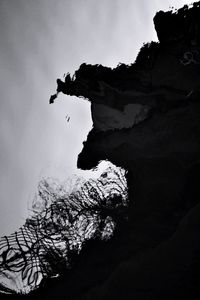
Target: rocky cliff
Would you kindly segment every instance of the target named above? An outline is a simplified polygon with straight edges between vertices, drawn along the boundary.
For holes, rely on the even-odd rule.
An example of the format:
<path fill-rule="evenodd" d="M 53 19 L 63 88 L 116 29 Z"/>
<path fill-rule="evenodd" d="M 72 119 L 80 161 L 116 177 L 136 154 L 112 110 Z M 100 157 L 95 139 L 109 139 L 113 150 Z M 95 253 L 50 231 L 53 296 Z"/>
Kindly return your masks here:
<path fill-rule="evenodd" d="M 83 169 L 89 169 L 97 165 L 100 160 L 107 159 L 113 163 L 128 170 L 128 179 L 130 199 L 128 222 L 124 224 L 113 239 L 105 245 L 91 245 L 82 255 L 74 268 L 63 283 L 58 285 L 56 289 L 43 292 L 53 298 L 59 293 L 62 298 L 76 299 L 167 299 L 192 298 L 192 294 L 200 294 L 200 243 L 199 239 L 200 221 L 199 183 L 200 167 L 200 1 L 189 8 L 185 6 L 177 11 L 158 12 L 154 18 L 154 22 L 159 41 L 143 45 L 134 63 L 128 66 L 121 64 L 114 69 L 97 65 L 82 64 L 72 77 L 68 74 L 64 81 L 57 79 L 57 92 L 87 98 L 91 103 L 93 127 L 78 158 L 78 166 Z M 56 95 L 52 95 L 50 102 L 55 101 Z"/>

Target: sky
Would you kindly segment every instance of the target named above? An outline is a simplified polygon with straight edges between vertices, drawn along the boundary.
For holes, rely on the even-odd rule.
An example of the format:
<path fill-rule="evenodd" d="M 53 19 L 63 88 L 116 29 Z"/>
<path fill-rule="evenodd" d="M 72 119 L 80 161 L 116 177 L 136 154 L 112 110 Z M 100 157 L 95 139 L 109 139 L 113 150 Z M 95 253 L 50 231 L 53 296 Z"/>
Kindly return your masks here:
<path fill-rule="evenodd" d="M 168 10 L 170 6 L 177 8 L 192 2 L 184 0 L 62 0 L 0 0 L 0 237 L 16 230 L 25 222 L 31 202 L 37 190 L 37 184 L 42 177 L 48 176 L 63 179 L 77 172 L 76 165 L 77 154 L 82 150 L 82 143 L 86 138 L 89 131 L 92 127 L 92 123 L 89 103 L 75 97 L 59 96 L 58 100 L 52 105 L 48 104 L 50 95 L 56 92 L 56 78 L 63 78 L 64 73 L 74 73 L 81 63 L 101 64 L 114 67 L 120 62 L 129 64 L 135 60 L 137 54 L 143 43 L 158 39 L 153 24 L 153 17 L 158 10 Z M 71 116 L 68 123 L 66 117 Z"/>

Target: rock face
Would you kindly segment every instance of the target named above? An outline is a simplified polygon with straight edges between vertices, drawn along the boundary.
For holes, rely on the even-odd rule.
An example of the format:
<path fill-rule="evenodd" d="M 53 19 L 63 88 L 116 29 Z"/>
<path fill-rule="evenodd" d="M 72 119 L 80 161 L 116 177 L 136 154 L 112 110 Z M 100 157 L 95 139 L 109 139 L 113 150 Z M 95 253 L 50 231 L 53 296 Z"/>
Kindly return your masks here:
<path fill-rule="evenodd" d="M 88 278 L 82 286 L 78 285 L 79 294 L 73 294 L 72 299 L 167 299 L 192 298 L 191 294 L 200 294 L 200 243 L 199 239 L 200 219 L 199 187 L 200 163 L 200 1 L 190 8 L 186 6 L 175 12 L 158 12 L 154 18 L 154 22 L 159 41 L 147 44 L 142 47 L 135 62 L 130 67 L 122 64 L 113 69 L 97 65 L 81 65 L 72 79 L 68 73 L 64 82 L 58 80 L 57 93 L 61 92 L 70 95 L 87 98 L 92 104 L 93 127 L 78 158 L 78 166 L 83 169 L 89 169 L 97 165 L 100 160 L 107 159 L 119 166 L 129 170 L 128 180 L 130 196 L 129 222 L 118 234 L 101 256 L 99 249 L 95 248 L 96 257 L 86 255 L 80 266 L 71 278 L 71 282 L 86 271 Z M 51 103 L 56 98 L 54 94 Z"/>

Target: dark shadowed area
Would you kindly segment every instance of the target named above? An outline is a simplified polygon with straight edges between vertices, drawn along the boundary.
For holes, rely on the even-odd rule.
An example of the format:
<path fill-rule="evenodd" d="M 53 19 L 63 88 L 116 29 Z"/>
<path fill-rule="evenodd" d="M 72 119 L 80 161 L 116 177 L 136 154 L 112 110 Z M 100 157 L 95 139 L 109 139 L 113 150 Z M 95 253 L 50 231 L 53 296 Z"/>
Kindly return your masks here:
<path fill-rule="evenodd" d="M 89 287 L 84 296 L 77 295 L 77 299 L 169 299 L 190 298 L 199 295 L 200 279 L 199 267 L 200 263 L 200 245 L 199 236 L 200 220 L 199 187 L 198 180 L 200 173 L 200 105 L 199 101 L 200 93 L 200 3 L 195 3 L 191 8 L 185 6 L 177 11 L 159 12 L 154 16 L 154 23 L 159 41 L 145 44 L 141 49 L 134 63 L 130 65 L 121 64 L 113 69 L 99 65 L 82 64 L 72 77 L 67 75 L 64 81 L 57 79 L 57 92 L 87 98 L 91 103 L 91 109 L 94 128 L 90 132 L 78 159 L 78 166 L 84 169 L 89 169 L 95 166 L 101 159 L 108 159 L 113 163 L 128 170 L 130 175 L 128 183 L 130 192 L 129 221 L 127 225 L 111 243 L 106 254 L 108 274 L 102 266 L 105 278 L 99 278 Z M 97 277 L 100 271 L 92 267 L 94 273 Z"/>
<path fill-rule="evenodd" d="M 135 58 L 143 42 L 157 39 L 152 20 L 155 12 L 161 9 L 167 10 L 171 5 L 179 7 L 189 0 L 133 0 L 75 0 L 0 0 L 0 7 L 0 106 L 0 235 L 9 234 L 15 230 L 25 222 L 38 182 L 44 176 L 51 176 L 63 179 L 73 173 L 77 173 L 76 160 L 92 124 L 89 101 L 76 101 L 70 96 L 61 97 L 53 107 L 48 105 L 49 93 L 53 92 L 56 86 L 55 78 L 62 76 L 67 72 L 74 72 L 83 61 L 93 64 L 97 62 L 107 66 L 114 67 L 120 62 L 131 63 Z M 67 101 L 62 100 L 67 97 Z"/>
<path fill-rule="evenodd" d="M 5 299 L 18 298 L 38 299 L 105 300 L 113 299 L 158 300 L 197 299 L 200 295 L 200 192 L 199 187 L 200 163 L 200 1 L 189 7 L 185 6 L 178 10 L 160 11 L 153 17 L 154 26 L 159 40 L 143 44 L 134 62 L 130 64 L 121 63 L 114 67 L 98 64 L 84 63 L 71 75 L 67 72 L 63 79 L 57 79 L 57 91 L 49 98 L 50 106 L 55 107 L 61 94 L 72 96 L 74 101 L 86 101 L 90 102 L 93 127 L 89 133 L 77 160 L 78 167 L 83 170 L 90 170 L 98 166 L 100 161 L 107 160 L 108 168 L 95 179 L 85 180 L 75 184 L 75 189 L 68 193 L 54 182 L 43 181 L 38 192 L 41 201 L 33 203 L 36 213 L 33 217 L 28 219 L 23 227 L 15 233 L 0 240 L 0 275 L 2 279 L 0 289 L 4 293 L 15 293 L 11 295 L 4 295 Z M 29 294 L 21 296 L 22 292 Z"/>

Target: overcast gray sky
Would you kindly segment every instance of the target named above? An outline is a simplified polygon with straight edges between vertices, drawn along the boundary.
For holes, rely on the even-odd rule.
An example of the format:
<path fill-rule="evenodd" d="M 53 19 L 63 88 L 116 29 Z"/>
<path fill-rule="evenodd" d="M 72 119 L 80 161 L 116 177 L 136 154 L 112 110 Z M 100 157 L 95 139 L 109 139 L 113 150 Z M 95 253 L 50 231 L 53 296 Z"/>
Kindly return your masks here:
<path fill-rule="evenodd" d="M 142 43 L 157 39 L 153 24 L 153 16 L 157 10 L 166 10 L 171 6 L 177 8 L 191 1 L 177 0 L 38 0 L 0 0 L 0 235 L 9 234 L 23 224 L 27 215 L 27 204 L 33 198 L 39 179 L 43 176 L 63 177 L 76 171 L 76 158 L 82 147 L 82 141 L 86 139 L 87 134 L 92 125 L 90 114 L 90 105 L 85 101 L 72 98 L 60 97 L 53 106 L 48 104 L 50 94 L 54 93 L 56 88 L 56 79 L 67 72 L 73 73 L 82 62 L 94 64 L 98 63 L 114 67 L 120 62 L 127 63 L 133 62 Z M 65 115 L 71 116 L 69 123 L 66 119 Z"/>

